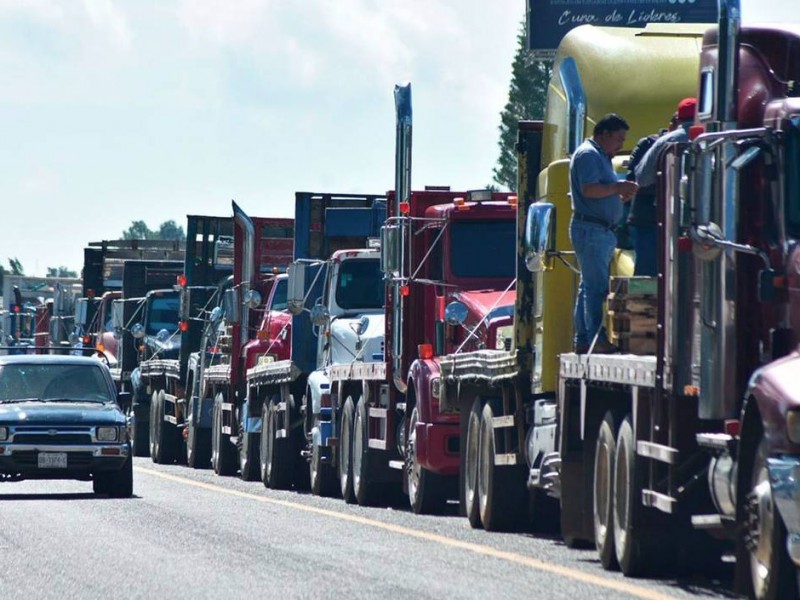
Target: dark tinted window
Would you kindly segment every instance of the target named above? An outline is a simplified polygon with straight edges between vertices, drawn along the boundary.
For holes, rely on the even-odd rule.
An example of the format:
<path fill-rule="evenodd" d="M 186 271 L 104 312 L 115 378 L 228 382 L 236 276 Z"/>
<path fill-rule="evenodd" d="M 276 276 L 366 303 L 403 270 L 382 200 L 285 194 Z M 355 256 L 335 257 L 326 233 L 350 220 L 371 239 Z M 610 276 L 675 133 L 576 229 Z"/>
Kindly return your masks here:
<path fill-rule="evenodd" d="M 512 220 L 502 221 L 463 221 L 450 224 L 450 237 L 451 245 L 450 250 L 451 270 L 454 276 L 463 278 L 472 277 L 476 278 L 493 277 L 511 278 L 515 276 L 516 266 L 516 222 Z"/>
<path fill-rule="evenodd" d="M 800 239 L 800 117 L 792 120 L 793 127 L 788 128 L 786 139 L 786 150 L 785 165 L 786 185 L 785 204 L 787 224 L 787 231 L 792 238 Z"/>
<path fill-rule="evenodd" d="M 351 259 L 345 261 L 341 264 L 336 288 L 336 302 L 342 309 L 378 309 L 384 306 L 384 285 L 379 260 L 373 259 Z"/>
<path fill-rule="evenodd" d="M 287 306 L 288 283 L 288 279 L 279 279 L 275 284 L 275 289 L 270 310 L 281 311 L 286 310 Z"/>
<path fill-rule="evenodd" d="M 150 305 L 148 309 L 148 322 L 146 326 L 146 332 L 150 335 L 156 335 L 160 330 L 164 329 L 173 334 L 178 329 L 180 301 L 179 296 L 153 296 L 150 300 Z"/>

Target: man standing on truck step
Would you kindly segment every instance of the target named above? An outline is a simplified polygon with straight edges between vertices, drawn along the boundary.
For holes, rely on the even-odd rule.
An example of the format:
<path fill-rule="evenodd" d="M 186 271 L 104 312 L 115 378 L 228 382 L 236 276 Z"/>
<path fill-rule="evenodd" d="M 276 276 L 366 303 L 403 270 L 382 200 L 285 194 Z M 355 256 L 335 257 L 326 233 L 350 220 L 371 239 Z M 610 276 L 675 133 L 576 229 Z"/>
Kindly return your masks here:
<path fill-rule="evenodd" d="M 622 203 L 630 200 L 639 188 L 636 182 L 619 180 L 612 164 L 612 158 L 623 146 L 629 126 L 625 119 L 613 113 L 604 116 L 595 125 L 592 137 L 584 141 L 574 152 L 570 164 L 570 185 L 573 215 L 570 225 L 570 236 L 581 273 L 579 287 L 574 310 L 575 348 L 576 353 L 586 353 L 592 344 L 593 353 L 617 352 L 617 348 L 609 342 L 603 329 L 603 303 L 608 293 L 610 266 L 617 240 L 615 230 L 622 216 Z"/>

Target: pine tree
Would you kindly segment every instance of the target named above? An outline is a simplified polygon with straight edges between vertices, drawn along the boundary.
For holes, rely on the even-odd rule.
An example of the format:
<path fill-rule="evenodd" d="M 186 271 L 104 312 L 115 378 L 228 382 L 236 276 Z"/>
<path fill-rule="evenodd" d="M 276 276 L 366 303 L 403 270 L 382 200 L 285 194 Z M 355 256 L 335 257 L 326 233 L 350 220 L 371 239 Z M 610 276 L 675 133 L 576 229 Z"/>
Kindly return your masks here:
<path fill-rule="evenodd" d="M 512 74 L 508 101 L 501 115 L 499 148 L 501 153 L 493 170 L 493 182 L 515 192 L 517 184 L 517 158 L 515 149 L 519 120 L 543 119 L 546 102 L 547 88 L 552 70 L 552 61 L 532 61 L 526 48 L 525 20 L 523 20 L 518 37 L 518 48 L 512 66 Z"/>

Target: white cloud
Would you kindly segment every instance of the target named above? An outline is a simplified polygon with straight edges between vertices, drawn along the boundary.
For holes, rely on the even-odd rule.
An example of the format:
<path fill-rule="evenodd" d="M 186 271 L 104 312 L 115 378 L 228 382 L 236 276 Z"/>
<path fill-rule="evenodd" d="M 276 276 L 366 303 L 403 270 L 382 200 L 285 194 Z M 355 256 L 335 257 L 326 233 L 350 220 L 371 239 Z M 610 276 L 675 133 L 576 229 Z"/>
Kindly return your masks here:
<path fill-rule="evenodd" d="M 63 18 L 64 14 L 64 10 L 56 0 L 0 0 L 0 14 L 26 16 L 48 21 L 57 20 Z"/>
<path fill-rule="evenodd" d="M 122 12 L 114 6 L 111 0 L 83 0 L 83 6 L 94 28 L 102 33 L 114 44 L 123 48 L 129 48 L 131 44 L 131 35 L 126 18 Z"/>

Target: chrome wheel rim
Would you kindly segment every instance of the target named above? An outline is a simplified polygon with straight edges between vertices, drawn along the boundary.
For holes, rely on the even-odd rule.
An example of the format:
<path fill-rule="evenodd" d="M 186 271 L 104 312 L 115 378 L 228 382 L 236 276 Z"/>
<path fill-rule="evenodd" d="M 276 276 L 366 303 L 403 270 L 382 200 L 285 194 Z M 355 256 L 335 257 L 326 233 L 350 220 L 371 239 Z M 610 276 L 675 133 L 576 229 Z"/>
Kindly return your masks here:
<path fill-rule="evenodd" d="M 766 466 L 766 441 L 762 440 L 758 448 L 754 461 L 751 482 L 751 490 L 746 499 L 747 526 L 747 545 L 750 557 L 751 576 L 755 598 L 763 598 L 769 585 L 772 565 L 774 564 L 773 533 L 775 525 L 775 507 L 773 502 L 768 472 Z"/>

